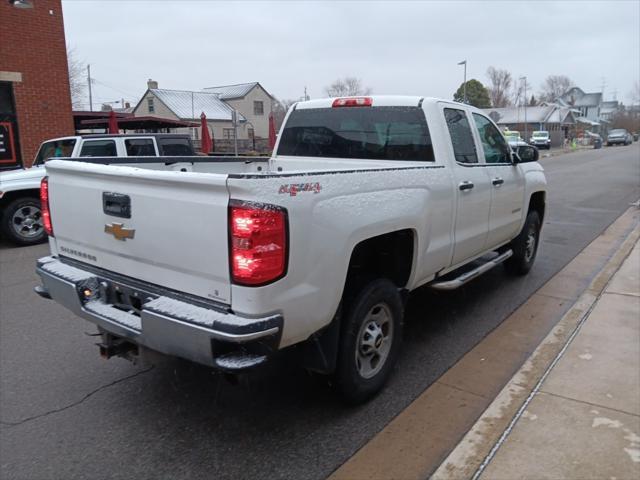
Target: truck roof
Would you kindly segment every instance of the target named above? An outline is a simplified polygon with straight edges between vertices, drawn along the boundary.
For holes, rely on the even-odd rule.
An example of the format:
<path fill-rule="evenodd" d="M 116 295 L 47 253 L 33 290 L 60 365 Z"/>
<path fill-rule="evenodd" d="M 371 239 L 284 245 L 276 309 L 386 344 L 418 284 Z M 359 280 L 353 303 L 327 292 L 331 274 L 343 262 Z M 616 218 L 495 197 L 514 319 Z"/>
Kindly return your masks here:
<path fill-rule="evenodd" d="M 295 108 L 300 109 L 327 108 L 331 108 L 336 98 L 363 98 L 361 97 L 372 98 L 372 106 L 419 106 L 425 103 L 445 102 L 450 103 L 458 103 L 451 100 L 420 96 L 396 95 L 357 95 L 342 97 L 315 99 L 306 101 L 298 102 Z"/>

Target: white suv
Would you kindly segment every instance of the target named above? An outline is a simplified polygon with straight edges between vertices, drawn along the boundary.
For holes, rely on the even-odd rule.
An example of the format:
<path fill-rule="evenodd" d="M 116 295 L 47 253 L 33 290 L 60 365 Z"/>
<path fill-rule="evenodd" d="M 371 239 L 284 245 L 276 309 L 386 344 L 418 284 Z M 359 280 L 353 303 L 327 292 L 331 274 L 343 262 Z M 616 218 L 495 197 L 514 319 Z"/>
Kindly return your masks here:
<path fill-rule="evenodd" d="M 40 147 L 31 168 L 0 172 L 0 234 L 13 243 L 20 245 L 32 245 L 44 241 L 46 236 L 43 228 L 39 195 L 40 182 L 45 174 L 44 164 L 49 158 L 62 157 L 74 158 L 83 157 L 124 157 L 189 156 L 195 155 L 189 135 L 167 134 L 136 134 L 134 135 L 90 135 L 63 137 L 45 141 Z"/>
<path fill-rule="evenodd" d="M 529 143 L 534 146 L 538 148 L 543 148 L 550 149 L 550 142 L 551 144 L 550 136 L 548 131 L 534 131 L 530 139 Z"/>

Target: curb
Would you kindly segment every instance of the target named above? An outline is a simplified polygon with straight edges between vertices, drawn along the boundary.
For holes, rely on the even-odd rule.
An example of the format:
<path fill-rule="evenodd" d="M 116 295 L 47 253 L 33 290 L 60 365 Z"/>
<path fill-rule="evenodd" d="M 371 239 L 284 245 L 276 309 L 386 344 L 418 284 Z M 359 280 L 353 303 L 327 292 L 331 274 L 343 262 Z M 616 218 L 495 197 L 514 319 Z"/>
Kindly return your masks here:
<path fill-rule="evenodd" d="M 528 359 L 505 386 L 468 432 L 433 474 L 430 478 L 434 480 L 457 480 L 461 478 L 477 479 L 481 474 L 522 413 L 533 396 L 594 307 L 609 282 L 640 238 L 640 225 L 636 225 L 613 256 L 609 260 L 592 281 L 589 286 L 535 350 Z M 624 215 L 635 209 L 632 207 L 626 211 Z"/>

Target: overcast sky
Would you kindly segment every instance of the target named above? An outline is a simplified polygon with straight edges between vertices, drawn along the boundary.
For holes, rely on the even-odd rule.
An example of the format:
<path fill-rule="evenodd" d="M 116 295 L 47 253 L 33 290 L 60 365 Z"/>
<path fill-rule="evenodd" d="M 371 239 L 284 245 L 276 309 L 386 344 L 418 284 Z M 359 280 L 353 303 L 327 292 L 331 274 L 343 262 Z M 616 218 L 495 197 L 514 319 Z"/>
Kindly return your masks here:
<path fill-rule="evenodd" d="M 606 100 L 614 98 L 630 104 L 633 86 L 640 78 L 640 1 L 408 1 L 348 2 L 186 1 L 182 0 L 126 1 L 63 0 L 67 42 L 85 64 L 90 62 L 94 83 L 94 103 L 122 98 L 136 102 L 145 91 L 148 77 L 158 81 L 161 88 L 196 90 L 210 86 L 259 81 L 271 94 L 282 99 L 299 99 L 307 86 L 310 97 L 325 96 L 323 88 L 340 76 L 357 76 L 377 94 L 412 94 L 450 98 L 463 80 L 463 67 L 456 64 L 468 60 L 467 77 L 487 83 L 486 70 L 490 66 L 509 70 L 516 79 L 525 76 L 536 94 L 547 75 L 567 75 L 585 91 L 601 91 L 604 79 Z"/>

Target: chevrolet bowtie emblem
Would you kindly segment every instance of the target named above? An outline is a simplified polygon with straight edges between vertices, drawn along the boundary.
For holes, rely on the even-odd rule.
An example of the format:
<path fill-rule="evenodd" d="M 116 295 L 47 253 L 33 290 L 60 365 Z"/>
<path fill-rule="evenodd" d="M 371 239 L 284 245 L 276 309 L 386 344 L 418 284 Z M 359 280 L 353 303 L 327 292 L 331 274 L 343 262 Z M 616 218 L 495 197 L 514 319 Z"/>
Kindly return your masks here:
<path fill-rule="evenodd" d="M 123 228 L 123 223 L 115 223 L 105 225 L 104 232 L 108 234 L 112 234 L 117 240 L 124 241 L 127 239 L 133 239 L 135 235 L 135 229 L 131 229 Z"/>

